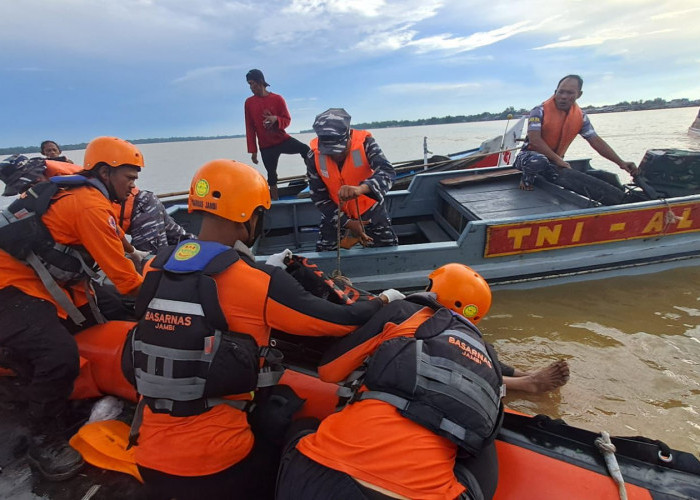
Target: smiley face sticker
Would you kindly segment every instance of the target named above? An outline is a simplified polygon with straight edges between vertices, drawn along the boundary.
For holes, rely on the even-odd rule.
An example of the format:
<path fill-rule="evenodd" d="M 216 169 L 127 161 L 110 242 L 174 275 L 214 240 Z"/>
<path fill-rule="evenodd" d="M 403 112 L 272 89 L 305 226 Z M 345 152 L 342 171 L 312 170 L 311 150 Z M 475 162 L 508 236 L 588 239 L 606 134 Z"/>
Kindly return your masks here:
<path fill-rule="evenodd" d="M 464 317 L 468 318 L 472 318 L 478 315 L 478 307 L 474 304 L 470 304 L 466 306 L 463 309 L 462 313 Z"/>
<path fill-rule="evenodd" d="M 175 253 L 174 259 L 180 261 L 188 260 L 194 257 L 199 253 L 201 248 L 199 243 L 193 242 L 188 242 L 179 247 Z"/>
<path fill-rule="evenodd" d="M 200 197 L 204 197 L 205 196 L 209 193 L 210 189 L 209 182 L 205 179 L 200 179 L 195 186 L 195 194 Z"/>

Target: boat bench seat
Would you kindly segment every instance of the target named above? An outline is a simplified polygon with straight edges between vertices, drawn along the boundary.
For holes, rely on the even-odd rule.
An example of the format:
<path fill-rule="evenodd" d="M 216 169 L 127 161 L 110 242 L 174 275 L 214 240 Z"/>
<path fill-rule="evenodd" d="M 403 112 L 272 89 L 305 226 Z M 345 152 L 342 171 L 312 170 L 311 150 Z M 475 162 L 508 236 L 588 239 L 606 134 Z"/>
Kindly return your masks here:
<path fill-rule="evenodd" d="M 442 229 L 438 223 L 432 220 L 421 220 L 416 222 L 417 227 L 429 242 L 435 242 L 454 241 L 454 238 L 452 238 Z"/>

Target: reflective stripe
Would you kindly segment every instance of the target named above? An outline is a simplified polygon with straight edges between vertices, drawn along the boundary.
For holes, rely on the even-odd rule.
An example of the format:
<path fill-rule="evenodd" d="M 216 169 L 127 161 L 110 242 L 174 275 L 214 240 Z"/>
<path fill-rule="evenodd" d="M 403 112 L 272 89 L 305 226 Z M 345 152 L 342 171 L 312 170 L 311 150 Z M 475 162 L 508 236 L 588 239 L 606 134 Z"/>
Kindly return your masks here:
<path fill-rule="evenodd" d="M 276 371 L 266 371 L 258 373 L 257 388 L 267 387 L 276 385 L 279 381 L 284 373 L 284 370 L 278 370 Z"/>
<path fill-rule="evenodd" d="M 465 439 L 466 435 L 466 428 L 462 427 L 448 419 L 444 418 L 443 419 L 440 424 L 440 429 L 449 433 L 455 436 L 461 440 Z"/>
<path fill-rule="evenodd" d="M 178 361 L 198 361 L 203 360 L 205 354 L 200 350 L 189 350 L 164 347 L 144 343 L 143 341 L 135 340 L 134 343 L 134 350 L 140 352 L 149 356 L 149 362 L 151 357 L 169 358 Z"/>
<path fill-rule="evenodd" d="M 327 163 L 327 162 L 332 160 L 326 155 L 322 155 L 321 154 L 319 163 L 320 163 L 321 172 L 322 176 L 328 178 L 330 177 L 328 168 Z"/>
<path fill-rule="evenodd" d="M 451 335 L 457 337 L 466 342 L 479 351 L 491 362 L 492 361 L 486 350 L 484 346 L 475 339 L 467 334 L 463 332 L 456 330 L 446 330 L 442 333 L 445 335 Z"/>
<path fill-rule="evenodd" d="M 170 399 L 176 401 L 191 401 L 202 398 L 204 394 L 206 380 L 200 377 L 172 378 L 168 378 L 147 373 L 138 368 L 135 371 L 135 376 L 137 383 L 138 392 L 144 396 L 162 399 Z"/>
<path fill-rule="evenodd" d="M 149 303 L 148 308 L 155 309 L 161 311 L 171 312 L 201 316 L 205 316 L 201 304 L 189 302 L 171 300 L 165 299 L 153 298 Z"/>
<path fill-rule="evenodd" d="M 353 166 L 356 168 L 363 167 L 364 165 L 363 163 L 362 152 L 354 148 L 351 152 L 352 162 L 353 160 Z"/>

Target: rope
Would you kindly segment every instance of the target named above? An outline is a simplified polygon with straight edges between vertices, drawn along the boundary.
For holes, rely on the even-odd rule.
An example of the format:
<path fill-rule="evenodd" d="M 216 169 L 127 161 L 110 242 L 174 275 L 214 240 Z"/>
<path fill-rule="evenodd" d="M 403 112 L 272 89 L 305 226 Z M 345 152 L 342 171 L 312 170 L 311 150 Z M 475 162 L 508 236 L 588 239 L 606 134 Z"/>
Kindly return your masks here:
<path fill-rule="evenodd" d="M 595 439 L 594 443 L 600 452 L 603 454 L 609 474 L 618 486 L 620 498 L 622 500 L 627 500 L 627 494 L 623 477 L 615 456 L 616 448 L 611 442 L 609 433 L 605 431 L 601 431 L 601 436 Z"/>
<path fill-rule="evenodd" d="M 665 205 L 667 210 L 664 215 L 664 226 L 660 236 L 665 236 L 669 227 L 671 224 L 679 222 L 682 219 L 674 213 L 667 199 L 663 197 L 663 201 Z"/>
<path fill-rule="evenodd" d="M 340 245 L 341 240 L 340 235 L 341 235 L 340 222 L 340 216 L 341 208 L 340 210 L 340 203 L 337 208 L 336 215 L 336 229 L 337 227 L 336 236 L 337 260 L 336 265 L 336 269 L 332 273 L 331 277 L 334 278 L 341 277 L 342 273 L 340 267 L 341 258 Z"/>

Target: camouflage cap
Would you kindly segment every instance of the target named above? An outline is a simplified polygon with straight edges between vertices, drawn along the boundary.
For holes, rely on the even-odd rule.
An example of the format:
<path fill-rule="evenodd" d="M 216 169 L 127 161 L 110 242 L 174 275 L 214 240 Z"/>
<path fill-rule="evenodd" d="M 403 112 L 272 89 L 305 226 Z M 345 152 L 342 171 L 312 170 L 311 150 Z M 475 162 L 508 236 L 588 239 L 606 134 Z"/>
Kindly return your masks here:
<path fill-rule="evenodd" d="M 346 149 L 350 133 L 350 124 L 351 116 L 342 108 L 331 108 L 316 116 L 313 126 L 313 128 L 318 137 L 318 145 L 320 153 L 327 155 L 343 153 Z"/>
<path fill-rule="evenodd" d="M 11 156 L 0 162 L 0 178 L 6 185 L 3 196 L 11 196 L 19 194 L 25 191 L 30 187 L 40 181 L 46 169 L 45 158 L 33 158 L 29 159 L 27 156 L 17 154 Z"/>

